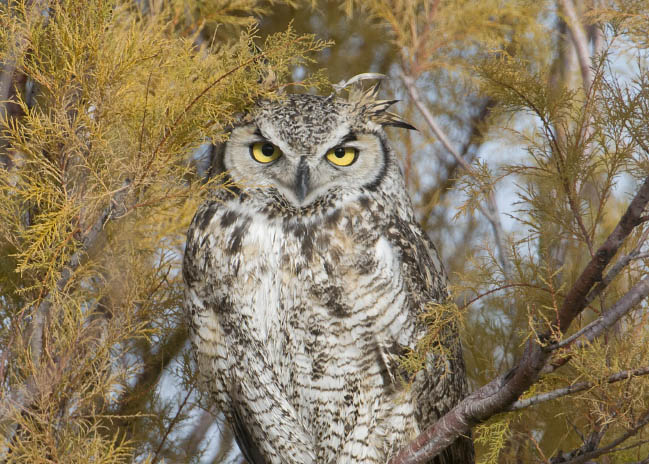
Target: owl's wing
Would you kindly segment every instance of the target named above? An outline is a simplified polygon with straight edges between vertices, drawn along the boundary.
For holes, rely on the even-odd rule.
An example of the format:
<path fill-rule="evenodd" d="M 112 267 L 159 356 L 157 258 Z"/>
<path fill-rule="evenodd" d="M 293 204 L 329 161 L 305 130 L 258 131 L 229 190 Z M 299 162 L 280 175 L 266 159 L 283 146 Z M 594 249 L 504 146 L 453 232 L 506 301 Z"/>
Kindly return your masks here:
<path fill-rule="evenodd" d="M 258 447 L 248 431 L 242 418 L 234 406 L 231 416 L 231 424 L 235 439 L 240 450 L 247 463 L 248 464 L 266 464 L 266 463 Z"/>
<path fill-rule="evenodd" d="M 408 311 L 418 324 L 415 337 L 411 342 L 410 348 L 414 348 L 417 340 L 426 333 L 427 326 L 420 316 L 432 302 L 443 303 L 448 297 L 446 274 L 435 246 L 415 222 L 408 222 L 396 216 L 388 228 L 388 237 L 391 242 L 401 253 L 401 269 L 408 294 Z M 416 375 L 412 390 L 415 397 L 416 418 L 421 430 L 431 425 L 447 412 L 468 393 L 466 373 L 457 326 L 453 321 L 443 328 L 441 350 L 431 350 L 425 368 Z M 445 464 L 456 463 L 473 463 L 475 458 L 471 438 L 464 437 L 458 440 L 432 462 Z"/>

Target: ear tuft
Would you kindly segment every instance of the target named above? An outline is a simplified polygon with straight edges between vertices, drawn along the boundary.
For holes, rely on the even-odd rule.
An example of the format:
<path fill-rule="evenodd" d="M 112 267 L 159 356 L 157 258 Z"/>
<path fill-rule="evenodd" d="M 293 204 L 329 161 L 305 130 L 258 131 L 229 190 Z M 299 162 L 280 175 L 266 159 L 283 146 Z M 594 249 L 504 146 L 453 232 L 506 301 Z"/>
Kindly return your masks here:
<path fill-rule="evenodd" d="M 416 128 L 402 119 L 397 115 L 387 111 L 390 106 L 400 100 L 377 100 L 381 81 L 387 77 L 385 75 L 376 73 L 364 73 L 355 76 L 347 80 L 344 80 L 333 86 L 337 93 L 345 89 L 348 91 L 347 101 L 355 105 L 359 114 L 383 126 L 399 127 L 411 130 L 416 130 Z M 367 80 L 376 80 L 380 81 L 366 89 L 362 88 L 362 81 Z"/>

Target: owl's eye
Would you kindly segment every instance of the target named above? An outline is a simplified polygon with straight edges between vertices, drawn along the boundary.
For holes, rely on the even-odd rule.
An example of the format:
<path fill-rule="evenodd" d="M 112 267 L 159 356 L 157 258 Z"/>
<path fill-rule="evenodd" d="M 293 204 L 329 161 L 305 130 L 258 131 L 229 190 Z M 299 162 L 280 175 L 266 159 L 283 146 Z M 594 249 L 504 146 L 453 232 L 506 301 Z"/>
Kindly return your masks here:
<path fill-rule="evenodd" d="M 281 150 L 276 146 L 268 142 L 255 142 L 250 147 L 250 153 L 254 160 L 261 163 L 269 163 L 274 161 L 278 159 L 282 154 Z"/>
<path fill-rule="evenodd" d="M 357 149 L 350 147 L 337 147 L 330 150 L 326 153 L 326 157 L 328 161 L 337 166 L 348 166 L 352 164 L 356 161 L 358 153 Z"/>

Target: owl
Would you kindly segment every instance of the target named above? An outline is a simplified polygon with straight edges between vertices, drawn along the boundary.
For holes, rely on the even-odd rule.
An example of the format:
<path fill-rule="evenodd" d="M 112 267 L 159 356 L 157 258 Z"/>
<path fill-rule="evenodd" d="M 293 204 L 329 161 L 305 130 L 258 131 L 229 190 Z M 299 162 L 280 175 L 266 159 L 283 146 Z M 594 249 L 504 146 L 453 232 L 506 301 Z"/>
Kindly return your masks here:
<path fill-rule="evenodd" d="M 409 378 L 400 361 L 427 332 L 421 315 L 430 304 L 447 299 L 445 271 L 434 246 L 417 224 L 396 156 L 387 139 L 383 126 L 414 128 L 387 110 L 394 101 L 377 100 L 377 86 L 364 91 L 354 86 L 347 97 L 289 94 L 277 101 L 260 101 L 232 130 L 219 159 L 226 180 L 197 211 L 188 232 L 183 268 L 186 289 L 185 302 L 194 353 L 204 389 L 227 418 L 243 456 L 249 464 L 335 464 L 386 463 L 392 455 L 467 394 L 465 369 L 455 325 L 444 327 L 443 350 L 436 350 L 419 373 Z M 435 459 L 435 463 L 462 463 L 474 461 L 470 437 L 463 437 Z"/>

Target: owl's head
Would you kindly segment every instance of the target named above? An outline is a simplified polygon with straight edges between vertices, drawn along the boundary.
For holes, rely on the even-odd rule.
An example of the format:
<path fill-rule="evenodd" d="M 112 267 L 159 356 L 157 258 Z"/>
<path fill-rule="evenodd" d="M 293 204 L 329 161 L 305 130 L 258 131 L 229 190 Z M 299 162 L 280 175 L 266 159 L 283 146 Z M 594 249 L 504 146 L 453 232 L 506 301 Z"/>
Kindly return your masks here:
<path fill-rule="evenodd" d="M 388 125 L 414 129 L 386 109 L 396 101 L 376 100 L 376 87 L 364 92 L 358 92 L 345 99 L 332 95 L 326 97 L 302 94 L 289 95 L 278 101 L 259 103 L 242 125 L 235 127 L 225 148 L 223 166 L 233 180 L 248 185 L 273 188 L 296 208 L 305 207 L 326 193 L 333 191 L 375 189 L 386 176 L 400 175 L 393 155 L 387 144 L 383 126 Z"/>

